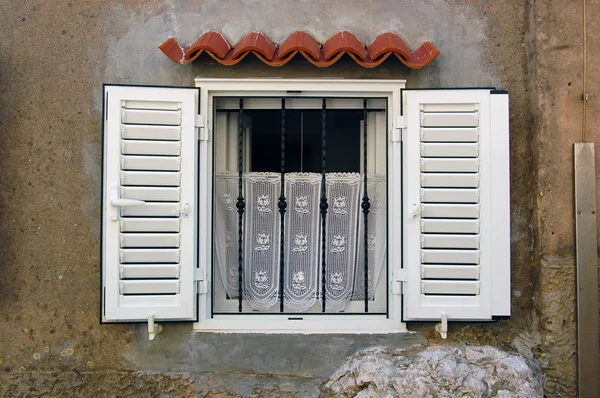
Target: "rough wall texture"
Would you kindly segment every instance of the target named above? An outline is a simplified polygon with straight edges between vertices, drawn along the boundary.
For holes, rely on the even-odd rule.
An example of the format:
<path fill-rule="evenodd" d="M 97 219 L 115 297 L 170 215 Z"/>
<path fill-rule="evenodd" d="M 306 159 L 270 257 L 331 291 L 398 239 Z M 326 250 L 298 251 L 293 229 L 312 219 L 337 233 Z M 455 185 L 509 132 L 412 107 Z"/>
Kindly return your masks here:
<path fill-rule="evenodd" d="M 513 319 L 494 325 L 452 326 L 455 340 L 513 344 L 521 351 L 532 356 L 532 349 L 548 361 L 547 374 L 557 380 L 547 386 L 550 396 L 574 393 L 573 360 L 572 222 L 571 143 L 578 138 L 581 116 L 580 7 L 569 2 L 539 1 L 527 5 L 515 0 L 380 0 L 367 2 L 266 0 L 150 1 L 5 1 L 0 5 L 0 226 L 0 365 L 6 385 L 27 384 L 0 393 L 23 395 L 37 391 L 53 395 L 71 391 L 125 391 L 141 383 L 159 386 L 157 391 L 194 391 L 190 383 L 207 385 L 205 394 L 225 391 L 248 396 L 258 384 L 279 392 L 308 391 L 356 349 L 373 345 L 402 346 L 425 342 L 423 335 L 375 337 L 338 336 L 329 341 L 313 336 L 253 336 L 193 335 L 189 325 L 170 326 L 150 345 L 140 326 L 98 324 L 101 149 L 101 86 L 103 82 L 148 84 L 193 85 L 193 77 L 302 77 L 407 78 L 409 87 L 496 86 L 511 92 L 511 136 Z M 296 29 L 306 30 L 322 41 L 342 29 L 350 30 L 366 43 L 385 30 L 400 34 L 412 47 L 430 39 L 442 53 L 434 63 L 421 71 L 411 71 L 391 59 L 373 71 L 363 69 L 346 59 L 327 69 L 317 69 L 299 59 L 280 69 L 270 68 L 250 57 L 235 68 L 223 68 L 204 56 L 190 66 L 176 66 L 156 48 L 170 35 L 189 45 L 201 32 L 218 28 L 234 43 L 250 30 L 261 30 L 277 41 Z M 329 347 L 338 352 L 313 366 L 311 355 Z M 431 325 L 411 327 L 432 340 Z M 288 346 L 308 348 L 297 351 L 298 359 L 286 356 Z M 247 360 L 253 347 L 264 347 L 254 360 Z M 590 110 L 590 121 L 600 118 L 597 106 Z M 200 372 L 201 377 L 187 377 L 185 372 Z M 99 390 L 89 387 L 105 379 Z M 557 372 L 563 365 L 572 370 Z"/>
<path fill-rule="evenodd" d="M 538 130 L 533 145 L 536 162 L 537 186 L 534 224 L 536 229 L 535 240 L 536 289 L 534 297 L 540 324 L 541 344 L 536 350 L 546 371 L 547 379 L 546 387 L 548 395 L 559 396 L 573 396 L 575 392 L 576 361 L 575 292 L 574 230 L 573 143 L 582 141 L 593 142 L 598 146 L 600 139 L 600 131 L 597 127 L 600 114 L 600 99 L 598 95 L 600 72 L 598 48 L 600 20 L 598 8 L 600 4 L 597 0 L 588 0 L 587 4 L 588 58 L 588 77 L 587 130 L 583 132 L 583 2 L 533 1 L 531 14 L 532 66 L 535 72 L 533 82 L 536 88 Z M 600 171 L 597 160 L 596 172 Z"/>

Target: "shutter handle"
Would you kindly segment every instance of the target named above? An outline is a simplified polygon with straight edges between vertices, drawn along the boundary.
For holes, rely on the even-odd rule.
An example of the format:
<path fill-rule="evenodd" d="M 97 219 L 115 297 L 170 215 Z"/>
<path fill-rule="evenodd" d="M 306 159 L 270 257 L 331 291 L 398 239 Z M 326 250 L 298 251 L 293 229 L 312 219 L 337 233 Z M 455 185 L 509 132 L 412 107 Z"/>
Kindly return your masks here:
<path fill-rule="evenodd" d="M 112 206 L 117 207 L 128 206 L 132 206 L 145 205 L 145 201 L 130 199 L 121 199 L 115 196 L 111 198 L 110 202 Z M 119 213 L 117 209 L 116 208 L 112 214 L 111 213 L 110 220 L 113 221 L 117 221 L 119 218 Z"/>
<path fill-rule="evenodd" d="M 143 205 L 147 202 L 140 200 L 128 199 L 112 198 L 111 201 L 111 205 L 116 206 L 132 206 Z"/>
<path fill-rule="evenodd" d="M 112 185 L 109 190 L 109 196 L 110 206 L 106 209 L 109 213 L 109 219 L 112 221 L 117 221 L 119 218 L 119 207 L 126 206 L 132 206 L 145 205 L 145 201 L 130 199 L 120 199 L 118 193 L 118 185 Z"/>

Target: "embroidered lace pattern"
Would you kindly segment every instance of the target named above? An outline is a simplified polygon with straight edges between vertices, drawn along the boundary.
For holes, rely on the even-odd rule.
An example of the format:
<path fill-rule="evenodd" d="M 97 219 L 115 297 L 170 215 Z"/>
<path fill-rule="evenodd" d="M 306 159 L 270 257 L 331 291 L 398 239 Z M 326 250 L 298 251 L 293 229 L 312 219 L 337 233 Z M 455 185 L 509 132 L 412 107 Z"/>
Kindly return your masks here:
<path fill-rule="evenodd" d="M 245 188 L 246 207 L 245 211 L 244 252 L 244 297 L 255 310 L 267 310 L 278 302 L 279 290 L 280 217 L 277 207 L 277 199 L 279 195 L 281 180 L 280 173 L 261 173 L 253 172 L 246 174 Z"/>
<path fill-rule="evenodd" d="M 321 175 L 316 173 L 287 173 L 285 177 L 285 195 L 287 203 L 284 226 L 284 303 L 287 311 L 305 312 L 321 298 L 321 219 L 319 205 L 320 197 Z M 362 176 L 356 173 L 327 173 L 326 177 L 328 205 L 326 236 L 326 311 L 331 312 L 343 311 L 350 300 L 364 300 L 364 217 L 360 207 L 362 192 Z M 244 174 L 244 194 L 245 200 L 243 268 L 244 297 L 253 309 L 264 311 L 279 302 L 280 241 L 280 215 L 277 205 L 281 181 L 278 173 L 253 173 Z M 238 190 L 238 173 L 221 172 L 215 175 L 215 206 L 214 239 L 215 260 L 227 297 L 231 299 L 238 299 L 238 215 L 236 205 Z M 387 225 L 386 178 L 381 175 L 368 175 L 368 191 L 370 202 L 368 242 L 369 268 L 369 295 L 372 299 L 386 260 Z"/>
<path fill-rule="evenodd" d="M 336 312 L 343 311 L 351 297 L 354 285 L 356 258 L 356 246 L 361 178 L 358 173 L 328 173 L 326 177 L 327 200 L 329 204 L 329 211 L 327 215 L 326 232 L 326 296 L 326 310 Z"/>
<path fill-rule="evenodd" d="M 319 285 L 320 231 L 320 220 L 319 207 L 321 180 L 321 175 L 314 173 L 287 173 L 285 177 L 285 194 L 288 205 L 285 217 L 285 242 L 284 297 L 284 304 L 290 310 L 299 312 L 306 310 L 316 302 L 319 290 Z"/>
<path fill-rule="evenodd" d="M 386 231 L 386 210 L 387 206 L 386 199 L 386 181 L 384 176 L 380 175 L 368 175 L 367 186 L 369 199 L 371 204 L 368 219 L 368 276 L 369 296 L 372 300 L 374 296 L 374 286 L 377 286 L 384 263 L 385 264 L 387 240 Z M 365 244 L 364 237 L 364 217 L 361 210 L 359 218 L 357 239 L 358 241 L 354 292 L 352 298 L 354 300 L 364 300 L 364 248 Z M 361 188 L 360 197 L 363 197 L 363 185 L 361 181 Z"/>
<path fill-rule="evenodd" d="M 222 173 L 217 173 L 215 180 L 215 203 L 214 244 L 215 256 L 223 285 L 226 293 L 229 298 L 236 299 L 239 297 L 238 273 L 238 215 L 236 207 L 235 208 L 238 192 L 238 174 L 224 172 Z"/>

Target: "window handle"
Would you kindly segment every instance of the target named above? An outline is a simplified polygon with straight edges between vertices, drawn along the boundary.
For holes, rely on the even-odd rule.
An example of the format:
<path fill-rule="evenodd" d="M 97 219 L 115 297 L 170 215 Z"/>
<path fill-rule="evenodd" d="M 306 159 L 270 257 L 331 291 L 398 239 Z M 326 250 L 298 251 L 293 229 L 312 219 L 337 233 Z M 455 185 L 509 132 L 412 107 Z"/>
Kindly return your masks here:
<path fill-rule="evenodd" d="M 114 206 L 132 206 L 143 205 L 147 202 L 140 200 L 128 199 L 112 198 L 111 201 L 111 205 Z"/>

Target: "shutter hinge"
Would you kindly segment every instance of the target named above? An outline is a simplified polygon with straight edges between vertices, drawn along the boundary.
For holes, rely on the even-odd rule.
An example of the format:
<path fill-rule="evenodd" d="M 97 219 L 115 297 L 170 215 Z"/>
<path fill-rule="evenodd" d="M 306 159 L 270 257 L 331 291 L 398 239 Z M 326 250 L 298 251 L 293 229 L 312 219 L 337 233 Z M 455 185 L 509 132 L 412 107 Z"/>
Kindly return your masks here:
<path fill-rule="evenodd" d="M 397 116 L 392 130 L 390 140 L 391 138 L 391 142 L 397 142 L 404 141 L 404 137 L 406 129 L 406 121 L 404 116 Z"/>
<path fill-rule="evenodd" d="M 399 295 L 403 293 L 403 287 L 405 282 L 406 284 L 407 280 L 407 274 L 406 269 L 400 268 L 399 268 L 395 270 L 395 279 L 393 285 L 393 294 L 397 294 Z"/>
<path fill-rule="evenodd" d="M 197 137 L 198 141 L 208 141 L 208 133 L 205 124 L 206 124 L 204 116 L 205 115 L 199 114 L 195 116 L 195 125 L 197 133 Z"/>
<path fill-rule="evenodd" d="M 207 294 L 207 285 L 206 281 L 204 268 L 195 268 L 194 271 L 194 280 L 196 288 L 196 294 Z"/>

